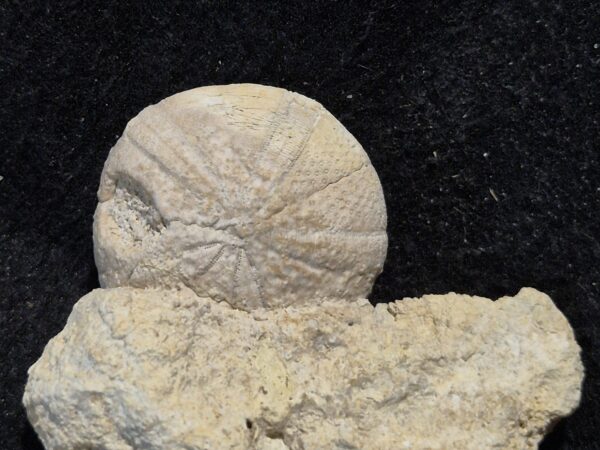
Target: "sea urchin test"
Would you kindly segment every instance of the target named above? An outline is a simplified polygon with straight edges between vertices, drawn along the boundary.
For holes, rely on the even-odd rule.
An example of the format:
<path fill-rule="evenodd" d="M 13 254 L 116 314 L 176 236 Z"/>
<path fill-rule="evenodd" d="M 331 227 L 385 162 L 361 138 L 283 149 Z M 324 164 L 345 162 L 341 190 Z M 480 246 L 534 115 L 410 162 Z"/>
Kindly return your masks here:
<path fill-rule="evenodd" d="M 325 297 L 356 299 L 368 296 L 377 275 L 381 272 L 387 249 L 386 209 L 378 177 L 361 145 L 337 120 L 318 103 L 301 95 L 278 88 L 246 84 L 198 88 L 177 94 L 145 109 L 129 122 L 122 136 L 111 151 L 103 171 L 94 226 L 95 257 L 102 286 L 171 287 L 184 284 L 198 294 L 226 301 L 236 307 L 248 310 L 258 307 L 282 306 Z"/>

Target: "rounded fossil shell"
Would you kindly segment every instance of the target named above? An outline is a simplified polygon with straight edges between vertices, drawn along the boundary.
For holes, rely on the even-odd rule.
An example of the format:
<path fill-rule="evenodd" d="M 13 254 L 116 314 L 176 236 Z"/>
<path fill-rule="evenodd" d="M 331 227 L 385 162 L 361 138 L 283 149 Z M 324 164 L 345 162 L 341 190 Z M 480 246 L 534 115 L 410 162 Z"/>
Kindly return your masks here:
<path fill-rule="evenodd" d="M 361 145 L 337 120 L 318 103 L 301 95 L 277 88 L 258 85 L 243 84 L 197 88 L 174 95 L 146 108 L 127 124 L 125 131 L 111 151 L 104 167 L 98 194 L 99 202 L 94 219 L 94 250 L 101 286 L 166 287 L 186 285 L 199 295 L 210 296 L 245 310 L 302 303 L 304 299 L 335 297 L 351 299 L 368 295 L 376 276 L 381 272 L 387 247 L 385 202 L 378 177 Z"/>

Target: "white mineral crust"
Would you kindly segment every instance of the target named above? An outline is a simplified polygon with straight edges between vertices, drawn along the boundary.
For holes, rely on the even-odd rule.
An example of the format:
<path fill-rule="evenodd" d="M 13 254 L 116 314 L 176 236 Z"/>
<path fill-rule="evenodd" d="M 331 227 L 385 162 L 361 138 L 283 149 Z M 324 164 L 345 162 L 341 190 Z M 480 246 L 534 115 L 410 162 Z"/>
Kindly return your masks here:
<path fill-rule="evenodd" d="M 366 297 L 383 266 L 387 249 L 386 208 L 379 179 L 367 155 L 354 137 L 320 104 L 299 94 L 268 86 L 242 84 L 199 88 L 177 94 L 145 109 L 129 123 L 108 157 L 102 174 L 94 225 L 94 248 L 101 286 L 166 287 L 187 286 L 200 295 L 227 302 L 240 309 L 250 310 L 259 307 L 282 306 L 331 297 L 353 300 Z"/>
<path fill-rule="evenodd" d="M 200 298 L 191 291 L 118 288 L 93 291 L 77 303 L 64 330 L 49 342 L 40 360 L 30 369 L 24 400 L 30 420 L 47 449 L 168 450 L 235 449 L 273 450 L 372 449 L 534 449 L 550 424 L 570 413 L 578 404 L 583 373 L 578 347 L 567 321 L 546 295 L 526 287 L 515 296 L 493 300 L 456 294 L 426 296 L 373 307 L 366 301 L 325 301 L 319 304 L 246 312 L 208 298 Z"/>

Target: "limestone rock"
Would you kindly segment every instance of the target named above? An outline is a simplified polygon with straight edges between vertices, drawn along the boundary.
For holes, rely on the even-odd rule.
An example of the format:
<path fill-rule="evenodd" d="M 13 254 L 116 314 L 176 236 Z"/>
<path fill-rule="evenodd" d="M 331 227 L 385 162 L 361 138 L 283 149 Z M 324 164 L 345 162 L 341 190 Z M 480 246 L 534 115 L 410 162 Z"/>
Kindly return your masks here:
<path fill-rule="evenodd" d="M 247 313 L 196 295 L 186 288 L 178 291 L 122 288 L 93 291 L 77 303 L 64 330 L 49 342 L 40 360 L 30 370 L 24 401 L 31 422 L 47 449 L 168 450 L 233 449 L 279 450 L 292 449 L 534 449 L 549 426 L 578 405 L 583 372 L 578 347 L 568 323 L 546 295 L 529 288 L 497 301 L 457 294 L 433 295 L 373 307 L 366 301 L 325 301 L 320 305 L 293 306 L 273 310 L 257 309 Z"/>
<path fill-rule="evenodd" d="M 385 203 L 378 177 L 361 145 L 337 120 L 318 103 L 301 95 L 277 88 L 250 84 L 202 87 L 174 95 L 145 109 L 129 123 L 106 161 L 98 194 L 99 200 L 94 223 L 94 246 L 101 287 L 173 287 L 184 284 L 200 295 L 226 301 L 241 309 L 295 304 L 324 297 L 355 299 L 367 296 L 377 275 L 381 272 L 387 247 Z"/>

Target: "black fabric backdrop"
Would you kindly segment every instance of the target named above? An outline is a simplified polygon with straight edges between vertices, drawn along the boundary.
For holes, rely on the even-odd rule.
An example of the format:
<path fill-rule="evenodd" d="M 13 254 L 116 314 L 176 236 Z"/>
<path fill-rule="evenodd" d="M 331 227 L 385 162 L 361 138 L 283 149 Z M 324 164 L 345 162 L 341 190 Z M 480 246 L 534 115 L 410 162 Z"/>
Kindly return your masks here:
<path fill-rule="evenodd" d="M 28 367 L 39 357 L 47 341 L 62 329 L 74 302 L 98 285 L 92 250 L 91 227 L 99 177 L 105 157 L 129 120 L 144 107 L 176 92 L 202 85 L 253 82 L 284 87 L 318 99 L 362 142 L 381 178 L 388 206 L 390 239 L 387 262 L 370 298 L 373 302 L 452 291 L 494 297 L 515 294 L 521 286 L 532 286 L 549 293 L 574 327 L 587 372 L 581 406 L 575 414 L 558 425 L 541 447 L 545 449 L 600 449 L 600 298 L 600 226 L 595 216 L 600 206 L 599 122 L 600 54 L 600 3 L 592 1 L 507 1 L 303 2 L 295 4 L 255 2 L 126 2 L 42 1 L 20 2 L 4 0 L 0 4 L 0 189 L 0 449 L 41 449 L 20 404 Z"/>

